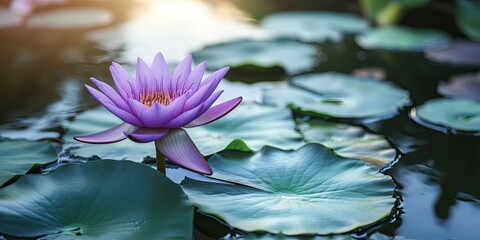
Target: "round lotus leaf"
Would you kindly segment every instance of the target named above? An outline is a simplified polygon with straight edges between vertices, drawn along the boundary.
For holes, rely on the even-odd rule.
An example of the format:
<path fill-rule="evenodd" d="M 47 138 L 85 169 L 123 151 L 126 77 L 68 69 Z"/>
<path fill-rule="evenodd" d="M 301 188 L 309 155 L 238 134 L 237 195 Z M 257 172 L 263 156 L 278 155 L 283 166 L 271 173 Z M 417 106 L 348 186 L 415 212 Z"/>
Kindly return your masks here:
<path fill-rule="evenodd" d="M 448 35 L 440 31 L 429 29 L 415 29 L 404 27 L 384 27 L 382 28 L 378 28 L 367 32 L 363 35 L 355 37 L 357 44 L 366 49 L 381 49 L 401 51 L 423 51 L 427 49 L 434 49 L 448 46 L 450 41 Z"/>
<path fill-rule="evenodd" d="M 273 32 L 281 36 L 297 38 L 304 41 L 313 42 L 323 42 L 327 40 L 337 41 L 341 41 L 344 33 L 360 33 L 369 29 L 369 23 L 364 19 L 355 15 L 345 13 L 333 12 L 324 12 L 306 11 L 304 12 L 284 12 L 272 14 L 265 17 L 261 22 L 262 27 Z"/>
<path fill-rule="evenodd" d="M 340 155 L 344 157 L 360 159 L 378 168 L 383 167 L 393 161 L 397 155 L 395 150 L 384 136 L 379 135 L 367 132 L 360 127 L 346 124 L 328 122 L 315 120 L 299 123 L 299 129 L 307 142 L 317 142 L 335 150 Z"/>
<path fill-rule="evenodd" d="M 81 164 L 70 164 L 61 166 L 49 174 L 41 175 L 26 175 L 0 191 L 0 232 L 6 234 L 18 237 L 34 237 L 43 236 L 41 239 L 190 239 L 192 235 L 193 221 L 193 208 L 179 186 L 161 174 L 147 166 L 129 161 L 100 160 Z"/>
<path fill-rule="evenodd" d="M 458 27 L 471 39 L 476 41 L 480 41 L 480 17 L 479 19 L 480 11 L 480 1 L 462 0 L 456 0 L 456 9 L 455 16 Z"/>
<path fill-rule="evenodd" d="M 464 74 L 452 77 L 447 83 L 442 83 L 438 86 L 437 91 L 442 95 L 447 97 L 458 98 L 467 98 L 476 100 L 480 102 L 480 73 L 467 73 L 469 74 Z"/>
<path fill-rule="evenodd" d="M 182 183 L 184 190 L 200 211 L 219 217 L 232 226 L 247 231 L 264 231 L 277 234 L 282 233 L 287 235 L 308 234 L 322 234 L 343 233 L 376 222 L 388 216 L 396 200 L 392 197 L 395 186 L 391 178 L 369 167 L 359 160 L 340 157 L 330 149 L 318 144 L 310 143 L 295 151 L 288 151 L 267 147 L 255 153 L 250 153 L 235 151 L 226 151 L 211 157 L 209 163 L 213 170 L 212 178 L 228 181 L 234 184 L 204 182 L 186 178 Z"/>
<path fill-rule="evenodd" d="M 89 28 L 105 26 L 112 23 L 114 19 L 113 13 L 109 9 L 95 8 L 87 8 L 65 8 L 37 13 L 26 19 L 25 26 L 31 28 L 67 29 Z"/>
<path fill-rule="evenodd" d="M 281 39 L 279 40 L 243 40 L 235 41 L 214 45 L 208 46 L 201 50 L 193 53 L 193 58 L 197 61 L 208 61 L 207 69 L 212 71 L 223 67 L 227 65 L 231 67 L 233 72 L 237 68 L 252 66 L 258 67 L 258 73 L 263 69 L 271 69 L 277 67 L 281 67 L 289 74 L 294 74 L 305 71 L 312 70 L 316 64 L 317 50 L 314 46 L 294 40 Z"/>
<path fill-rule="evenodd" d="M 425 57 L 430 60 L 436 62 L 450 64 L 454 65 L 469 66 L 480 66 L 480 58 L 477 56 L 480 56 L 480 43 L 476 42 L 472 42 L 459 40 L 455 40 L 449 47 L 438 49 L 433 49 L 425 51 Z"/>
<path fill-rule="evenodd" d="M 139 162 L 143 161 L 144 157 L 149 156 L 154 156 L 155 152 L 155 146 L 151 143 L 136 143 L 128 139 L 116 143 L 106 144 L 91 144 L 81 143 L 74 140 L 73 137 L 76 136 L 86 135 L 106 130 L 123 122 L 103 107 L 98 107 L 91 110 L 86 111 L 78 115 L 73 122 L 66 127 L 66 134 L 64 137 L 65 143 L 63 157 L 70 157 L 91 158 L 95 156 L 104 159 L 111 159 L 120 160 L 127 159 Z"/>
<path fill-rule="evenodd" d="M 0 171 L 0 186 L 13 177 L 18 175 L 27 173 L 30 169 L 36 165 L 51 163 L 57 159 L 57 154 L 52 145 L 48 142 L 37 142 L 21 140 L 17 140 L 13 141 L 0 141 L 0 162 L 1 166 Z"/>
<path fill-rule="evenodd" d="M 296 149 L 304 144 L 302 137 L 299 133 L 294 130 L 296 126 L 291 113 L 289 109 L 253 104 L 241 104 L 229 114 L 218 120 L 203 126 L 186 129 L 195 144 L 204 155 L 209 155 L 227 149 L 245 151 L 257 151 L 265 146 L 272 146 L 283 149 Z"/>
<path fill-rule="evenodd" d="M 383 82 L 375 80 L 360 78 L 340 73 L 330 72 L 328 73 L 317 73 L 302 75 L 293 78 L 291 82 L 293 86 L 274 89 L 268 89 L 264 91 L 264 102 L 268 104 L 285 106 L 290 105 L 295 109 L 305 114 L 327 116 L 337 118 L 364 118 L 385 116 L 396 114 L 399 109 L 410 103 L 408 92 L 394 86 L 388 82 Z"/>
<path fill-rule="evenodd" d="M 442 128 L 457 131 L 477 132 L 480 131 L 480 102 L 468 99 L 433 99 L 413 109 L 412 108 L 411 116 L 421 124 L 434 129 L 438 129 L 438 126 Z M 424 124 L 425 122 L 430 124 Z"/>

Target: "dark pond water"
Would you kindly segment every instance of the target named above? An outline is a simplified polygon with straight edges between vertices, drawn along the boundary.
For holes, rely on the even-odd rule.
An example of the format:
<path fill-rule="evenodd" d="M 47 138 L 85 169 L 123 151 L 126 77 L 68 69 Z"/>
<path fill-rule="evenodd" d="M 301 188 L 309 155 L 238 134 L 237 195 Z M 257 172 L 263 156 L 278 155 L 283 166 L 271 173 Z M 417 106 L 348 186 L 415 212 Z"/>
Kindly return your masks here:
<path fill-rule="evenodd" d="M 254 20 L 269 12 L 294 8 L 303 9 L 313 8 L 355 10 L 354 1 L 328 1 L 302 1 L 297 5 L 289 1 L 222 1 L 169 0 L 145 2 L 137 4 L 126 1 L 112 7 L 104 3 L 97 3 L 102 7 L 109 6 L 116 20 L 103 26 L 84 29 L 14 28 L 0 29 L 0 132 L 2 138 L 23 138 L 30 139 L 57 138 L 62 132 L 60 126 L 81 111 L 96 105 L 83 86 L 92 75 L 104 80 L 109 79 L 108 66 L 112 60 L 134 67 L 137 56 L 142 56 L 148 63 L 157 51 L 162 51 L 170 61 L 178 61 L 191 51 L 199 49 L 204 45 L 236 38 L 259 37 L 264 33 L 256 27 Z M 374 132 L 388 136 L 401 154 L 399 161 L 386 172 L 396 180 L 401 201 L 398 216 L 371 229 L 399 239 L 477 239 L 480 224 L 480 142 L 478 138 L 448 135 L 422 127 L 410 119 L 407 108 L 393 118 L 367 123 L 366 127 Z M 315 71 L 334 71 L 350 73 L 359 68 L 377 68 L 383 71 L 387 79 L 410 91 L 413 107 L 429 99 L 440 97 L 436 91 L 437 85 L 456 74 L 474 72 L 480 69 L 459 67 L 451 67 L 430 62 L 420 53 L 394 53 L 386 51 L 365 51 L 355 44 L 352 37 L 348 37 L 340 43 L 327 43 L 317 46 L 324 52 L 323 61 Z M 219 238 L 234 235 L 238 232 L 207 216 L 197 214 L 195 219 L 196 235 L 198 239 Z M 89 4 L 78 1 L 72 6 Z"/>

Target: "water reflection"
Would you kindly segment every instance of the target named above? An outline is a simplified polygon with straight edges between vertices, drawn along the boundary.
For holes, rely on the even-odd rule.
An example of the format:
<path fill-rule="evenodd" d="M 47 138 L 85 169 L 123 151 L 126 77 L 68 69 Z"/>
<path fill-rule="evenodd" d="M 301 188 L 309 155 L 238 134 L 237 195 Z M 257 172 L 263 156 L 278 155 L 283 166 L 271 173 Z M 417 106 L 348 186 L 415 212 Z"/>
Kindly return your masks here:
<path fill-rule="evenodd" d="M 163 0 L 159 1 L 151 0 L 131 10 L 131 20 L 113 27 L 92 32 L 88 35 L 89 39 L 99 43 L 102 48 L 111 51 L 121 51 L 121 58 L 116 61 L 134 63 L 139 55 L 147 62 L 151 62 L 155 52 L 161 51 L 169 61 L 180 61 L 187 54 L 208 44 L 239 38 L 262 37 L 264 34 L 254 26 L 248 16 L 239 11 L 227 1 L 176 0 Z"/>
<path fill-rule="evenodd" d="M 85 104 L 81 100 L 81 91 L 84 88 L 75 80 L 64 81 L 58 91 L 60 95 L 58 100 L 46 107 L 45 113 L 38 117 L 32 117 L 28 114 L 25 116 L 16 118 L 12 123 L 4 125 L 0 127 L 0 137 L 12 139 L 26 139 L 30 140 L 51 139 L 58 138 L 60 134 L 58 127 L 65 125 L 68 119 L 74 117 L 78 109 Z"/>

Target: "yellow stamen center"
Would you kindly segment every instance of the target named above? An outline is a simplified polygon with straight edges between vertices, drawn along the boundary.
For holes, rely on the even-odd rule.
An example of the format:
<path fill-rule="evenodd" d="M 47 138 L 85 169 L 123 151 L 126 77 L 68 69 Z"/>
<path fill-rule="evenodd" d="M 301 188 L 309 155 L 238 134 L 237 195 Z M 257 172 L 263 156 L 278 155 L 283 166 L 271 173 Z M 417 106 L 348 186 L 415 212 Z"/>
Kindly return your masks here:
<path fill-rule="evenodd" d="M 177 96 L 176 92 L 175 94 L 174 92 L 172 96 L 168 91 L 165 95 L 165 93 L 161 91 L 144 91 L 144 92 L 140 94 L 139 101 L 143 104 L 149 107 L 153 105 L 155 103 L 159 103 L 163 105 L 169 105 Z"/>

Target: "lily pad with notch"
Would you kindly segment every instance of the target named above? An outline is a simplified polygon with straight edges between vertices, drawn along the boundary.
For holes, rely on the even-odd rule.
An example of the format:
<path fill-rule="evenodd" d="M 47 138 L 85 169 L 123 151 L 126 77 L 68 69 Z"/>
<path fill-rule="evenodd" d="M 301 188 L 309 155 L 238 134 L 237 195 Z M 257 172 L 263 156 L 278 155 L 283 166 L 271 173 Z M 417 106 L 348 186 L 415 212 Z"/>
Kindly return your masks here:
<path fill-rule="evenodd" d="M 369 167 L 363 162 L 356 159 L 348 159 L 338 156 L 334 151 L 319 144 L 310 143 L 295 151 L 288 151 L 266 147 L 255 153 L 248 153 L 236 151 L 225 151 L 210 157 L 209 163 L 213 170 L 213 178 L 230 182 L 235 184 L 211 183 L 186 178 L 182 183 L 183 189 L 200 211 L 219 217 L 235 228 L 247 231 L 260 231 L 290 235 L 307 234 L 328 234 L 348 232 L 362 226 L 371 224 L 389 216 L 395 201 L 392 196 L 395 186 L 391 178 Z"/>
<path fill-rule="evenodd" d="M 435 130 L 449 133 L 467 135 L 480 136 L 480 102 L 468 99 L 444 99 L 440 98 L 438 99 L 432 99 L 417 107 L 412 109 L 410 112 L 410 116 L 417 122 L 422 125 Z"/>
<path fill-rule="evenodd" d="M 179 186 L 161 174 L 147 166 L 129 161 L 100 160 L 81 164 L 68 164 L 60 167 L 46 175 L 34 174 L 22 176 L 17 182 L 8 186 L 0 191 L 0 233 L 18 237 L 38 237 L 42 235 L 42 239 L 188 239 L 192 237 L 193 221 L 193 207 Z"/>
<path fill-rule="evenodd" d="M 385 166 L 395 160 L 397 156 L 396 150 L 392 146 L 388 140 L 383 136 L 367 132 L 361 127 L 352 125 L 315 120 L 308 120 L 310 121 L 301 122 L 298 127 L 307 142 L 317 142 L 335 150 L 340 156 L 351 158 L 357 158 L 362 160 L 371 165 L 377 169 Z"/>
<path fill-rule="evenodd" d="M 297 76 L 292 78 L 291 85 L 292 86 L 274 89 L 268 89 L 264 91 L 264 103 L 272 105 L 278 105 L 282 106 L 289 105 L 295 110 L 307 115 L 324 116 L 335 118 L 356 119 L 391 116 L 398 113 L 399 109 L 410 103 L 408 92 L 395 86 L 388 82 L 382 82 L 370 79 L 360 78 L 345 74 L 332 72 L 326 73 L 316 73 Z"/>
<path fill-rule="evenodd" d="M 246 78 L 246 75 L 255 78 L 267 77 L 272 78 L 269 74 L 273 71 L 279 73 L 277 79 L 281 80 L 285 78 L 285 74 L 277 70 L 281 68 L 288 74 L 295 74 L 313 69 L 317 63 L 317 59 L 318 49 L 312 45 L 293 40 L 282 39 L 276 40 L 240 40 L 208 46 L 191 54 L 196 61 L 208 61 L 207 69 L 212 71 L 227 65 L 231 67 L 231 72 L 241 72 L 242 78 Z M 236 78 L 231 74 L 227 74 L 226 79 Z"/>
<path fill-rule="evenodd" d="M 429 29 L 415 29 L 406 27 L 396 26 L 394 27 L 384 27 L 371 30 L 362 35 L 356 37 L 355 39 L 357 44 L 366 49 L 379 49 L 412 52 L 421 52 L 428 49 L 437 49 L 449 46 L 450 42 L 450 39 L 447 34 L 437 30 Z"/>
<path fill-rule="evenodd" d="M 57 154 L 50 142 L 38 142 L 22 140 L 16 140 L 10 141 L 4 140 L 6 141 L 0 141 L 0 160 L 1 164 L 0 173 L 0 186 L 15 176 L 27 173 L 33 167 L 51 163 L 57 159 Z"/>
<path fill-rule="evenodd" d="M 308 11 L 300 11 L 298 12 L 284 12 L 276 13 L 266 16 L 261 22 L 262 27 L 282 37 L 292 37 L 303 41 L 312 42 L 324 42 L 328 40 L 337 42 L 342 40 L 344 33 L 350 33 L 354 34 L 363 32 L 369 29 L 369 25 L 367 21 L 361 17 L 351 14 L 336 12 Z"/>

